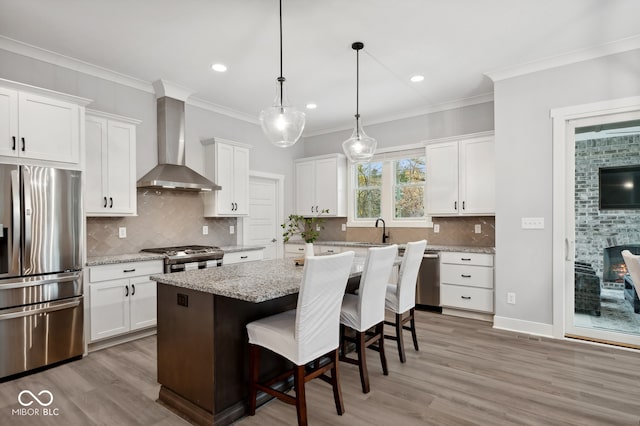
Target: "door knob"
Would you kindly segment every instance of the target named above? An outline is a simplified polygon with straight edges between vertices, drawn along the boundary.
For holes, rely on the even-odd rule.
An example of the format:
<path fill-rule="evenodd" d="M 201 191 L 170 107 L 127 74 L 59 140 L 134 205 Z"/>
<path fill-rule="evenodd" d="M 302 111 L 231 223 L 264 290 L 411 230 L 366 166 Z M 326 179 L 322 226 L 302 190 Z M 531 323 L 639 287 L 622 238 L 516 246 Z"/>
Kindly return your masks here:
<path fill-rule="evenodd" d="M 273 242 L 277 242 L 277 240 L 278 239 L 274 238 L 270 241 Z"/>

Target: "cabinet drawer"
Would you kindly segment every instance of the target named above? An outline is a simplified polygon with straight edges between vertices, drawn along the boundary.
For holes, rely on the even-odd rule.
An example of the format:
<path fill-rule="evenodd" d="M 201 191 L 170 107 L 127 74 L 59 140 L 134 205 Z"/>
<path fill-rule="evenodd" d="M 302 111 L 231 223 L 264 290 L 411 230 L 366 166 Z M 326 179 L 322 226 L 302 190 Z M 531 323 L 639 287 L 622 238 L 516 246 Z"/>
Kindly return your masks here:
<path fill-rule="evenodd" d="M 298 254 L 304 255 L 305 249 L 305 245 L 303 244 L 285 244 L 285 253 Z"/>
<path fill-rule="evenodd" d="M 341 247 L 335 246 L 329 246 L 317 245 L 319 246 L 315 246 L 314 251 L 315 254 L 334 254 L 341 253 L 342 251 Z"/>
<path fill-rule="evenodd" d="M 441 283 L 444 284 L 453 284 L 474 287 L 493 288 L 493 268 L 484 266 L 473 266 L 449 264 L 443 264 L 440 269 Z"/>
<path fill-rule="evenodd" d="M 441 284 L 441 305 L 444 307 L 450 307 L 478 311 L 489 312 L 493 312 L 493 290 L 489 289 Z"/>
<path fill-rule="evenodd" d="M 468 265 L 493 266 L 493 262 L 494 258 L 493 254 L 479 253 L 450 252 L 449 252 L 440 252 L 441 259 L 441 263 L 461 264 Z"/>
<path fill-rule="evenodd" d="M 139 276 L 148 276 L 154 274 L 163 273 L 163 263 L 162 260 L 148 261 L 121 263 L 95 266 L 89 267 L 89 282 L 96 282 L 110 280 L 114 280 Z"/>
<path fill-rule="evenodd" d="M 223 265 L 245 262 L 262 260 L 264 255 L 262 250 L 253 250 L 249 251 L 235 252 L 229 253 L 225 253 L 223 259 Z"/>

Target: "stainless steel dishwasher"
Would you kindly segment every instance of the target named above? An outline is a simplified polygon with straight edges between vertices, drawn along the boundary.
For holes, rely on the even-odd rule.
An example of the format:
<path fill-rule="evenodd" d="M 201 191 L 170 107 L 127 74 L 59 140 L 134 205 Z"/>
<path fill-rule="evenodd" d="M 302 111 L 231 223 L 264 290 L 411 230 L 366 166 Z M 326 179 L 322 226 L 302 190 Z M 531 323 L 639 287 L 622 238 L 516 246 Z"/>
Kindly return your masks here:
<path fill-rule="evenodd" d="M 421 264 L 417 280 L 416 299 L 416 305 L 428 308 L 440 310 L 440 285 L 439 262 L 439 252 L 425 252 Z"/>

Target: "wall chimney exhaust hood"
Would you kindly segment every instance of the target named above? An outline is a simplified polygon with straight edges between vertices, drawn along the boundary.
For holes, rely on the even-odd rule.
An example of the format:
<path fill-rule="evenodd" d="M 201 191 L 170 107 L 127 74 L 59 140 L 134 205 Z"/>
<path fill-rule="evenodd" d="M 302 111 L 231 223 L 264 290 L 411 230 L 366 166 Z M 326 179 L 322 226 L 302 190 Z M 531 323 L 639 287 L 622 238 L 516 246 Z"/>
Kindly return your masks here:
<path fill-rule="evenodd" d="M 165 81 L 160 80 L 154 83 L 157 96 L 158 165 L 137 181 L 137 188 L 173 189 L 178 190 L 204 191 L 221 190 L 221 186 L 217 185 L 185 165 L 185 104 L 184 100 L 188 97 L 189 93 L 172 85 L 168 85 Z"/>

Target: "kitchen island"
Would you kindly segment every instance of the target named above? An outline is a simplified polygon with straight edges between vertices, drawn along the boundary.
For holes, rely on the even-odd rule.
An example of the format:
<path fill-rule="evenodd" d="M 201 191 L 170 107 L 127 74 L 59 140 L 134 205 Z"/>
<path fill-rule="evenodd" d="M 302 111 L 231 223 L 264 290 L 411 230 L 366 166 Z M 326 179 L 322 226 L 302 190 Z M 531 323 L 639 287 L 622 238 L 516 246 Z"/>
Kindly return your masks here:
<path fill-rule="evenodd" d="M 161 385 L 159 401 L 199 424 L 227 425 L 248 413 L 248 340 L 245 327 L 247 323 L 264 317 L 295 308 L 303 270 L 289 258 L 229 265 L 221 267 L 150 276 L 157 282 L 158 306 L 157 343 L 158 381 Z M 261 366 L 261 380 L 272 377 L 292 366 L 289 362 L 267 351 L 262 351 Z M 364 263 L 364 257 L 355 257 L 347 288 L 357 288 Z M 257 403 L 262 405 L 269 397 L 261 393 Z"/>

